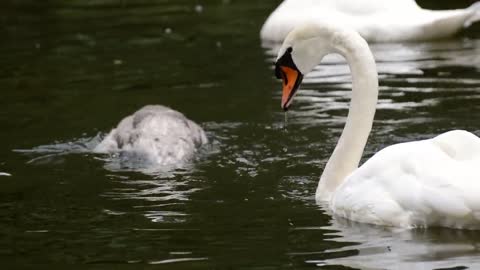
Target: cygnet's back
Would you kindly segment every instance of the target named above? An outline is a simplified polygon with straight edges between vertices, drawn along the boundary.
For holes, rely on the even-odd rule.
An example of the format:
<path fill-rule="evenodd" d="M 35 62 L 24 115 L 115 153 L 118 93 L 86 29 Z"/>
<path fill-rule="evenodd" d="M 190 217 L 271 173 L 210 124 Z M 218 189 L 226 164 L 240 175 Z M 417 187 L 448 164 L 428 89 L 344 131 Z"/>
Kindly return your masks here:
<path fill-rule="evenodd" d="M 191 160 L 199 147 L 207 143 L 207 138 L 202 128 L 192 121 L 188 119 L 181 113 L 164 106 L 158 105 L 147 105 L 133 114 L 125 118 L 104 138 L 102 142 L 95 147 L 94 151 L 98 153 L 118 153 L 129 159 L 134 159 L 147 165 L 172 166 L 180 166 L 185 162 Z"/>

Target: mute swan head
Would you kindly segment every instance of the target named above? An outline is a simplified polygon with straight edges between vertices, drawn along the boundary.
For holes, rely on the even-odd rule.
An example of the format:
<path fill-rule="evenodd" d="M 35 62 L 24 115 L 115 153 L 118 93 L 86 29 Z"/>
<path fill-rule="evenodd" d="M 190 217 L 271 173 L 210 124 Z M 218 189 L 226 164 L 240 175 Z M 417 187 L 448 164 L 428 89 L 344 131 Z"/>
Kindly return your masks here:
<path fill-rule="evenodd" d="M 375 61 L 366 41 L 353 29 L 341 24 L 333 24 L 328 22 L 320 23 L 316 22 L 297 27 L 289 33 L 281 47 L 275 69 L 277 77 L 283 78 L 283 89 L 281 106 L 284 110 L 288 109 L 304 75 L 310 72 L 327 54 L 336 53 L 344 57 L 349 65 L 352 77 L 352 92 L 350 106 L 344 131 L 333 153 L 322 174 L 316 194 L 317 199 L 327 201 L 346 176 L 358 167 L 373 122 L 378 94 L 378 82 Z"/>
<path fill-rule="evenodd" d="M 337 36 L 346 31 L 352 31 L 347 28 L 332 25 L 327 22 L 321 23 L 310 23 L 297 27 L 288 34 L 279 50 L 275 65 L 275 74 L 277 78 L 283 80 L 283 85 L 281 106 L 284 111 L 287 111 L 302 81 L 304 75 L 313 70 L 316 65 L 321 62 L 324 56 L 335 51 L 335 44 L 342 40 Z"/>

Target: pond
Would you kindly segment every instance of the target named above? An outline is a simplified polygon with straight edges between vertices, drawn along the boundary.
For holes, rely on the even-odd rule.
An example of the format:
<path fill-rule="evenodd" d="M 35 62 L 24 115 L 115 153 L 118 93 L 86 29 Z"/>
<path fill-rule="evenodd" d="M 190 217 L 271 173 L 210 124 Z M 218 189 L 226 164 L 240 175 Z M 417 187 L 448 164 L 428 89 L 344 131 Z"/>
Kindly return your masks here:
<path fill-rule="evenodd" d="M 281 85 L 273 76 L 272 65 L 276 51 L 259 40 L 260 26 L 279 1 L 192 0 L 120 1 L 75 1 L 7 1 L 0 4 L 3 40 L 0 44 L 0 172 L 8 175 L 0 176 L 0 259 L 7 268 L 37 264 L 49 269 L 67 264 L 93 264 L 100 269 L 128 263 L 134 268 L 161 265 L 168 269 L 309 269 L 320 267 L 331 269 L 449 269 L 480 268 L 480 235 L 473 231 L 435 229 L 406 231 L 358 224 L 335 218 L 315 203 L 314 194 L 320 174 L 342 130 L 348 108 L 351 86 L 348 68 L 340 57 L 331 57 L 306 78 L 288 115 L 288 127 L 280 107 Z M 476 27 L 456 38 L 437 42 L 378 44 L 370 46 L 377 60 L 380 82 L 380 94 L 374 126 L 364 156 L 364 160 L 387 145 L 434 136 L 451 129 L 466 129 L 480 136 L 480 31 Z M 191 166 L 174 171 L 158 173 L 120 166 L 115 158 L 91 153 L 91 149 L 124 117 L 147 104 L 161 104 L 174 108 L 201 125 L 207 133 L 210 143 Z"/>

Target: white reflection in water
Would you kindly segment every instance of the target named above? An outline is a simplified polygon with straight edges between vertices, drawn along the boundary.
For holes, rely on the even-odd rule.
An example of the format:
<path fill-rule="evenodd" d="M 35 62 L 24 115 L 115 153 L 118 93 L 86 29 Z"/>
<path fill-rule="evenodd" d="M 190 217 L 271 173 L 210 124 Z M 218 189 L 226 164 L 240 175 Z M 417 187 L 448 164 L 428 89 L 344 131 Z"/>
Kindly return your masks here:
<path fill-rule="evenodd" d="M 333 218 L 331 226 L 321 228 L 335 232 L 327 233 L 328 240 L 350 244 L 345 247 L 336 249 L 326 250 L 323 255 L 327 254 L 331 259 L 318 260 L 312 259 L 306 262 L 319 265 L 340 265 L 363 269 L 429 269 L 459 267 L 467 267 L 471 269 L 480 269 L 480 235 L 475 231 L 432 228 L 425 230 L 407 230 L 385 227 L 381 227 L 351 222 L 340 218 Z M 345 254 L 346 251 L 353 251 L 356 255 L 335 258 L 336 253 Z"/>
<path fill-rule="evenodd" d="M 113 200 L 122 200 L 131 201 L 131 207 L 130 211 L 136 213 L 140 213 L 149 220 L 155 223 L 177 223 L 186 222 L 188 215 L 185 210 L 185 203 L 190 200 L 191 194 L 200 190 L 200 188 L 196 188 L 194 181 L 191 177 L 186 176 L 182 177 L 162 178 L 150 180 L 141 180 L 137 179 L 127 180 L 124 179 L 116 180 L 115 188 L 102 194 L 102 196 Z"/>

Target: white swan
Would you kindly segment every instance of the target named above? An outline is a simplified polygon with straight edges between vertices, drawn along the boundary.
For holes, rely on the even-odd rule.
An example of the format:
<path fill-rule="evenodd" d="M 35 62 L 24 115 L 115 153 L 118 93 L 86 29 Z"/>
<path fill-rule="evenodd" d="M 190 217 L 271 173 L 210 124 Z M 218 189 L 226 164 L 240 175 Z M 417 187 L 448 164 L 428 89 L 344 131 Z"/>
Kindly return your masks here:
<path fill-rule="evenodd" d="M 187 118 L 182 114 L 165 106 L 157 105 L 148 105 L 139 110 L 132 115 L 125 118 L 104 138 L 102 142 L 95 147 L 94 152 L 99 153 L 119 153 L 124 154 L 129 158 L 136 159 L 148 165 L 173 166 L 175 167 L 192 158 L 199 147 L 207 143 L 207 138 L 202 128 Z"/>
<path fill-rule="evenodd" d="M 433 11 L 420 8 L 414 0 L 397 0 L 393 1 L 377 0 L 284 0 L 268 18 L 262 27 L 260 35 L 263 40 L 281 42 L 294 27 L 307 22 L 328 21 L 338 24 L 342 23 L 357 30 L 367 41 L 376 42 L 413 41 L 437 39 L 452 36 L 475 21 L 480 20 L 480 3 L 475 3 L 467 9 Z"/>
<path fill-rule="evenodd" d="M 283 78 L 283 91 L 281 105 L 283 109 L 287 110 L 305 73 L 310 72 L 328 53 L 339 53 L 345 57 L 351 70 L 353 85 L 350 107 L 343 132 L 321 176 L 316 193 L 316 200 L 320 202 L 327 201 L 334 214 L 355 221 L 374 224 L 407 227 L 443 226 L 457 228 L 480 229 L 480 139 L 469 132 L 458 130 L 448 132 L 431 139 L 398 144 L 390 146 L 380 151 L 358 168 L 359 163 L 373 123 L 378 93 L 378 82 L 375 61 L 365 40 L 353 29 L 327 23 L 322 24 L 308 24 L 295 28 L 286 38 L 279 51 L 275 69 L 277 77 Z"/>

